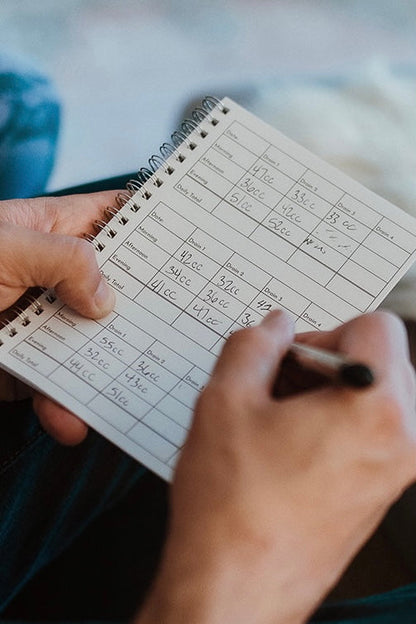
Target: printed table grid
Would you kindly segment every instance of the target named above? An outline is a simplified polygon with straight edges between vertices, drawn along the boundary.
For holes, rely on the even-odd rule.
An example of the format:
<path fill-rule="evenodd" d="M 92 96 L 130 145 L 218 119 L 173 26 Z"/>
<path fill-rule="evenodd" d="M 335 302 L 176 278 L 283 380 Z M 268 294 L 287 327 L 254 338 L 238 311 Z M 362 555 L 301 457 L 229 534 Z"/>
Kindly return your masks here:
<path fill-rule="evenodd" d="M 309 171 L 323 179 L 326 182 L 339 190 L 342 194 L 337 202 L 332 203 L 332 207 L 335 208 L 337 203 L 341 202 L 346 197 L 351 197 L 356 202 L 362 205 L 371 212 L 378 213 L 379 219 L 378 223 L 383 219 L 385 219 L 404 232 L 407 232 L 402 227 L 384 215 L 378 212 L 376 208 L 367 204 L 361 200 L 359 200 L 349 193 L 345 192 L 345 190 L 335 184 L 320 173 L 318 174 L 308 167 L 307 167 L 293 156 L 284 151 L 281 147 L 278 147 L 271 143 L 268 143 L 268 147 L 264 151 L 262 155 L 257 158 L 262 159 L 269 148 L 274 148 L 281 152 L 286 156 L 295 161 L 300 165 L 305 168 L 303 173 L 297 178 L 290 178 L 295 182 L 299 183 L 299 180 Z M 318 192 L 311 191 L 326 202 L 328 199 L 321 196 Z M 228 138 L 241 148 L 242 146 L 234 139 L 230 137 Z M 222 137 L 232 125 L 231 123 L 223 132 Z M 364 225 L 366 225 L 364 222 L 360 221 L 359 217 L 355 216 L 353 217 Z M 242 122 L 232 122 L 237 123 L 249 130 Z M 243 149 L 250 151 L 247 146 L 243 146 Z M 287 177 L 291 177 L 288 173 L 284 173 Z M 265 141 L 264 137 L 257 135 L 261 138 Z M 251 152 L 256 156 L 258 155 L 254 152 Z M 250 132 L 256 133 L 250 129 Z M 343 212 L 348 216 L 348 213 Z M 246 170 L 247 173 L 250 170 Z M 217 141 L 221 138 L 220 136 Z"/>
<path fill-rule="evenodd" d="M 342 279 L 354 285 L 354 281 L 351 280 L 348 274 L 342 274 L 342 268 L 349 263 L 349 258 L 356 265 L 365 268 L 367 267 L 359 263 L 361 262 L 353 261 L 352 259 L 361 246 L 363 249 L 367 249 L 364 243 L 370 233 L 376 231 L 376 229 L 383 220 L 388 220 L 382 215 L 378 214 L 378 219 L 373 225 L 371 229 L 363 223 L 362 224 L 367 230 L 367 232 L 358 243 L 353 248 L 349 255 L 345 255 L 345 259 L 335 268 L 330 265 L 326 264 L 324 259 L 318 260 L 323 266 L 327 266 L 332 271 L 332 275 L 329 275 L 325 280 L 318 282 L 330 288 L 330 283 L 336 274 L 342 275 Z M 335 203 L 332 204 L 327 214 L 321 217 L 320 221 L 317 223 L 325 223 L 326 218 L 330 218 L 335 221 L 332 225 L 334 229 L 338 229 L 335 219 L 339 216 L 339 212 L 343 211 L 338 207 L 338 212 L 335 212 L 335 207 L 339 204 L 345 203 L 345 197 L 353 197 L 338 187 L 337 187 L 342 194 Z M 371 301 L 364 295 L 366 295 L 374 296 L 383 290 L 384 286 L 389 282 L 386 278 L 383 284 L 380 285 L 376 293 L 368 291 L 365 286 L 362 285 L 358 287 L 363 291 L 364 296 L 362 298 L 362 302 L 355 305 L 359 311 L 365 311 L 371 305 Z M 316 225 L 312 232 L 307 236 L 305 241 L 306 245 L 311 244 L 316 248 L 324 249 L 324 246 L 328 244 L 321 241 L 317 236 L 315 240 L 319 243 L 313 243 L 313 239 L 312 235 L 318 226 Z M 265 220 L 270 217 L 275 206 L 274 206 L 268 216 L 264 218 L 262 222 L 259 222 L 250 215 L 245 215 L 246 218 L 253 219 L 256 223 L 255 229 L 250 232 L 249 238 L 252 238 L 257 229 L 261 226 L 263 226 Z M 286 192 L 286 194 L 282 194 L 282 197 L 287 197 L 289 192 L 295 185 L 300 183 L 303 177 L 311 170 L 308 168 L 296 179 L 292 178 L 293 184 Z M 290 260 L 297 250 L 301 249 L 301 245 L 296 246 L 295 247 L 291 241 L 286 241 L 291 245 L 293 245 L 293 252 L 283 259 L 290 263 Z M 262 159 L 269 148 L 274 146 L 269 143 L 260 155 L 256 154 L 258 156 L 258 160 Z M 217 194 L 222 200 L 226 202 L 234 208 L 233 203 L 228 200 L 227 197 L 231 192 L 231 190 L 227 195 L 223 196 Z M 251 168 L 245 172 L 233 187 L 234 188 L 238 189 L 240 184 L 241 180 L 248 171 L 249 173 Z M 230 140 L 235 142 L 237 146 L 241 149 L 247 150 L 247 146 L 242 146 L 238 143 L 232 137 Z M 221 220 L 220 212 L 216 211 L 215 216 Z M 361 222 L 359 216 L 354 216 L 354 221 Z M 347 220 L 352 218 L 345 214 L 345 223 Z M 210 192 L 215 193 L 215 188 L 210 187 Z M 308 248 L 304 249 L 302 248 L 303 253 L 308 253 Z M 223 133 L 218 140 L 222 137 L 226 135 L 227 129 Z M 373 209 L 369 209 L 373 214 L 377 212 Z M 360 203 L 368 208 L 369 207 L 361 202 Z M 256 243 L 261 244 L 257 238 Z M 366 257 L 361 254 L 361 259 Z M 202 183 L 198 180 L 196 180 L 198 184 Z M 185 177 L 190 172 L 188 172 L 183 176 Z M 310 277 L 314 280 L 314 276 L 307 276 Z M 377 251 L 370 250 L 374 252 L 372 253 L 377 253 Z M 195 164 L 193 167 L 193 172 L 195 169 Z M 321 199 L 327 200 L 321 196 Z M 349 222 L 350 227 L 353 225 Z M 237 165 L 236 161 L 232 161 Z M 397 245 L 396 241 L 393 244 Z M 369 269 L 370 274 L 372 269 Z M 354 243 L 353 239 L 350 240 Z M 218 172 L 214 172 L 218 175 Z M 326 180 L 321 176 L 323 180 Z M 318 196 L 320 195 L 316 193 Z"/>
<path fill-rule="evenodd" d="M 90 373 L 97 371 L 102 372 L 98 365 L 93 361 L 89 363 L 88 375 L 82 376 L 78 376 L 79 369 L 67 368 L 68 360 L 59 359 L 59 348 L 63 348 L 58 338 L 53 338 L 57 343 L 55 352 L 43 353 L 42 346 L 40 340 L 32 343 L 30 340 L 35 338 L 40 334 L 44 334 L 42 326 L 33 331 L 25 338 L 26 350 L 30 349 L 37 350 L 47 356 L 48 359 L 54 362 L 53 366 L 45 376 L 49 377 L 61 370 L 66 374 L 60 378 L 56 375 L 53 382 L 65 389 L 68 384 L 68 379 L 67 374 L 69 373 L 81 380 L 84 386 L 91 388 L 94 392 L 93 396 L 84 403 L 99 415 L 101 415 L 100 411 L 93 404 L 95 399 L 102 397 L 111 400 L 105 393 L 106 388 L 113 383 L 119 383 L 123 385 L 118 379 L 121 373 L 117 375 L 105 386 L 102 389 L 98 390 L 89 377 Z M 137 419 L 131 419 L 131 423 L 128 427 L 122 424 L 128 421 L 120 417 L 117 421 L 111 423 L 114 428 L 127 435 L 136 427 L 137 422 L 142 422 L 144 426 L 153 431 L 152 421 L 146 417 L 153 412 L 158 412 L 157 407 L 158 403 L 166 396 L 170 395 L 176 386 L 180 383 L 186 383 L 186 376 L 190 374 L 195 367 L 189 360 L 189 371 L 177 379 L 175 386 L 168 391 L 159 399 L 153 403 L 148 403 L 148 409 Z M 77 356 L 90 345 L 97 345 L 96 337 L 101 335 L 103 329 L 114 323 L 114 318 L 105 325 L 101 325 L 97 320 L 96 336 L 92 338 L 84 335 L 73 327 L 70 331 L 83 337 L 82 344 L 76 349 L 71 349 L 72 352 L 69 360 L 86 361 L 82 356 L 77 360 Z M 135 360 L 138 360 L 159 341 L 149 335 L 150 345 L 143 352 L 137 351 Z M 184 433 L 182 437 L 181 444 L 183 443 L 184 436 L 186 432 L 185 428 L 171 420 L 176 428 L 176 435 L 178 435 L 178 430 L 182 429 Z M 154 431 L 172 445 L 172 441 L 166 434 L 159 430 Z M 171 455 L 176 453 L 180 446 L 174 446 L 171 454 L 166 459 L 170 459 Z M 124 411 L 124 406 L 116 401 L 112 401 L 113 404 L 118 406 Z M 166 413 L 162 411 L 160 415 L 167 419 L 171 418 Z M 134 365 L 134 361 L 129 365 L 124 367 L 125 371 Z M 182 404 L 185 410 L 189 408 L 186 404 Z M 184 360 L 183 354 L 176 354 Z M 121 362 L 121 357 L 113 356 Z M 147 452 L 152 453 L 151 449 L 146 448 Z M 64 310 L 66 306 L 62 306 L 59 310 Z M 180 398 L 176 398 L 176 401 L 181 402 Z M 122 339 L 118 338 L 121 342 L 125 342 Z M 165 346 L 170 350 L 172 348 Z M 170 373 L 169 369 L 165 370 Z M 160 458 L 155 455 L 156 459 Z M 85 367 L 82 371 L 86 371 Z"/>
<path fill-rule="evenodd" d="M 221 265 L 217 263 L 218 269 L 212 279 L 206 279 L 199 291 L 193 292 L 194 296 L 190 303 L 184 309 L 171 300 L 169 304 L 179 310 L 169 324 L 175 328 L 175 323 L 180 316 L 184 314 L 189 316 L 191 307 L 197 300 L 202 291 L 209 285 L 212 285 L 213 289 L 220 289 L 221 285 L 213 281 L 213 278 L 217 277 L 220 271 L 227 274 L 229 273 L 226 267 L 228 263 L 238 256 L 229 246 L 228 251 L 229 254 L 226 259 Z M 262 294 L 264 288 L 266 288 L 274 278 L 274 275 L 265 271 L 252 262 L 250 263 L 255 267 L 265 276 L 265 282 L 261 289 L 256 289 L 250 282 L 246 282 L 244 277 L 239 277 L 239 280 L 246 283 L 251 287 L 255 288 L 253 296 L 247 301 L 241 300 L 244 305 L 239 316 L 242 317 L 246 314 L 252 302 Z M 149 283 L 153 281 L 158 274 L 162 275 L 165 266 L 174 258 L 178 250 L 176 249 L 170 255 L 166 261 L 165 265 L 159 268 L 159 272 L 155 266 L 155 272 L 147 282 L 142 282 L 144 287 L 149 287 Z M 306 311 L 312 300 L 308 299 L 304 307 L 301 311 L 297 312 L 290 308 L 287 304 L 283 303 L 275 305 L 274 307 L 281 307 L 288 310 L 298 318 Z M 217 335 L 217 338 L 226 335 L 228 331 L 221 331 L 213 327 L 208 328 Z M 235 322 L 235 315 L 228 316 L 227 313 L 222 311 L 229 319 L 230 326 Z M 145 216 L 140 223 L 145 223 L 147 219 L 152 219 L 151 214 Z M 301 293 L 297 292 L 295 288 L 287 286 L 292 291 L 300 295 Z M 170 207 L 170 211 L 179 215 L 173 207 Z M 216 241 L 226 248 L 226 246 L 223 241 Z M 141 297 L 140 292 L 136 298 L 140 303 Z M 238 296 L 233 297 L 230 293 L 229 296 L 230 298 L 238 300 Z M 201 319 L 197 317 L 197 321 L 206 326 Z M 197 227 L 192 232 L 191 236 L 195 234 Z M 191 267 L 188 271 L 196 273 Z M 247 327 L 248 322 L 240 324 Z M 140 278 L 138 275 L 135 279 L 140 282 Z M 336 321 L 340 322 L 340 319 L 333 317 Z M 212 255 L 206 257 L 213 260 Z M 160 291 L 157 295 L 164 296 Z M 140 259 L 140 265 L 145 261 Z M 206 255 L 202 252 L 198 252 L 202 255 Z M 230 273 L 230 280 L 233 276 Z M 265 314 L 266 309 L 262 310 Z M 138 273 L 140 272 L 140 268 L 138 268 Z M 180 244 L 179 248 L 183 247 Z M 212 305 L 215 309 L 215 304 Z"/>
<path fill-rule="evenodd" d="M 352 182 L 332 170 L 231 102 L 224 100 L 231 113 L 213 129 L 206 121 L 208 133 L 204 140 L 195 138 L 197 150 L 190 152 L 184 146 L 185 162 L 174 162 L 177 151 L 172 156 L 171 179 L 160 172 L 160 188 L 146 187 L 128 199 L 122 213 L 127 213 L 127 219 L 117 219 L 115 240 L 107 227 L 97 237 L 97 251 L 102 250 L 101 272 L 118 293 L 116 310 L 105 319 L 87 322 L 45 294 L 40 298 L 47 308 L 45 316 L 22 330 L 22 337 L 1 339 L 0 346 L 6 344 L 5 366 L 30 380 L 30 371 L 45 379 L 51 395 L 81 411 L 80 415 L 162 476 L 169 478 L 191 422 L 194 403 L 208 379 L 216 356 L 228 336 L 238 329 L 258 323 L 269 310 L 281 307 L 295 316 L 298 329 L 328 329 L 379 303 L 382 295 L 403 273 L 416 249 L 416 230 L 399 211 L 388 213 L 388 203 L 381 203 Z"/>
<path fill-rule="evenodd" d="M 356 201 L 361 204 L 367 209 L 371 210 L 373 212 L 377 212 L 381 216 L 387 219 L 389 218 L 378 212 L 377 208 L 375 208 L 362 201 L 361 199 L 358 199 L 349 193 L 345 193 L 345 190 L 329 179 L 328 179 L 321 173 L 315 175 L 317 175 L 327 182 L 333 186 L 337 188 L 343 193 L 351 197 Z M 284 151 L 280 146 L 278 147 L 271 143 L 270 142 L 270 147 L 274 147 L 280 152 L 281 152 L 292 160 L 296 161 L 299 165 L 304 166 L 302 162 L 299 160 L 292 154 Z M 264 136 L 259 134 L 254 130 L 252 128 L 248 128 L 243 122 L 240 121 L 232 123 L 238 123 L 260 138 L 265 141 Z M 404 232 L 407 231 L 394 221 L 390 220 L 395 226 L 399 228 Z M 248 146 L 244 146 L 245 149 L 249 150 Z M 230 137 L 230 140 L 236 141 Z"/>
<path fill-rule="evenodd" d="M 338 273 L 340 268 L 346 263 L 348 259 L 347 257 L 341 266 L 336 270 L 332 269 L 333 275 L 329 276 L 326 280 L 322 282 L 318 281 L 318 283 L 325 285 L 329 285 L 328 284 L 334 275 Z M 293 249 L 286 259 L 288 262 L 296 251 L 300 250 L 300 247 L 296 247 L 290 243 L 289 243 L 293 248 Z M 270 250 L 268 247 L 263 244 L 257 239 L 255 242 L 260 246 L 261 246 L 265 249 Z M 313 281 L 317 281 L 313 275 L 309 275 L 305 273 L 306 276 Z M 217 214 L 213 215 L 213 216 L 219 220 L 221 220 L 221 216 Z M 359 306 L 354 306 L 356 307 L 358 311 L 365 311 Z M 261 222 L 260 224 L 257 224 L 257 228 L 256 229 L 261 226 L 262 226 Z M 321 262 L 322 266 L 327 266 L 322 262 Z M 365 293 L 366 292 L 364 288 L 362 289 Z M 348 281 L 351 281 L 347 279 L 349 278 L 344 278 Z M 251 238 L 252 240 L 252 238 L 251 234 L 249 238 Z M 341 299 L 343 298 L 342 297 L 338 295 Z M 369 306 L 365 306 L 366 309 Z M 348 300 L 344 300 L 347 301 L 348 303 Z M 252 217 L 247 217 L 250 218 Z"/>

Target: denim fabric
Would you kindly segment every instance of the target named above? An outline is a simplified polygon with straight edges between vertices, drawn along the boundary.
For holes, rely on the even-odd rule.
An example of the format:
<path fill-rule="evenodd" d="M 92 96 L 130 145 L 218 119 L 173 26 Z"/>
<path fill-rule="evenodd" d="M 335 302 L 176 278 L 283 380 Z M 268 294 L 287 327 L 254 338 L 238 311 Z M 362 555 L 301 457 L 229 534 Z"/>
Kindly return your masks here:
<path fill-rule="evenodd" d="M 389 592 L 364 598 L 326 605 L 321 608 L 309 624 L 416 624 L 416 582 Z"/>
<path fill-rule="evenodd" d="M 32 68 L 27 62 L 10 57 L 2 53 L 0 57 L 0 199 L 6 199 L 38 195 L 44 192 L 54 163 L 60 118 L 60 109 L 58 97 L 49 80 L 40 72 Z"/>
<path fill-rule="evenodd" d="M 91 430 L 85 442 L 74 448 L 60 446 L 42 431 L 27 401 L 20 404 L 0 403 L 0 499 L 1 503 L 0 526 L 0 612 L 34 574 L 63 551 L 94 518 L 121 498 L 145 472 L 139 464 L 96 433 Z"/>
<path fill-rule="evenodd" d="M 97 434 L 91 431 L 86 441 L 77 447 L 67 448 L 60 446 L 42 431 L 27 402 L 16 404 L 0 404 L 0 498 L 1 504 L 0 527 L 0 612 L 35 573 L 60 554 L 98 515 L 121 499 L 144 473 L 143 468 Z M 310 621 L 314 624 L 414 624 L 416 620 L 416 583 L 385 594 L 323 606 Z M 0 620 L 2 624 L 8 620 Z"/>

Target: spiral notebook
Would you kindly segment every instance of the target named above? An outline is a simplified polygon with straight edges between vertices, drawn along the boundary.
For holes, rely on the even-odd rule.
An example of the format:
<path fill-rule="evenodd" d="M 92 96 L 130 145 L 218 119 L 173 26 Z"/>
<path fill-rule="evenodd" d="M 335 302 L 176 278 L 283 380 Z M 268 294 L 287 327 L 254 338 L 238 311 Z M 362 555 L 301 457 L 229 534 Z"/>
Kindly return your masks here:
<path fill-rule="evenodd" d="M 416 220 L 330 166 L 229 99 L 207 98 L 148 162 L 107 210 L 108 221 L 97 223 L 98 236 L 89 238 L 96 250 L 101 271 L 118 295 L 114 311 L 101 321 L 86 320 L 61 303 L 50 291 L 28 300 L 26 308 L 12 310 L 0 333 L 0 359 L 2 368 L 56 400 L 163 478 L 169 481 L 192 419 L 193 407 L 228 336 L 237 329 L 257 324 L 270 309 L 283 308 L 295 316 L 297 331 L 329 329 L 361 313 L 375 309 L 416 258 Z"/>

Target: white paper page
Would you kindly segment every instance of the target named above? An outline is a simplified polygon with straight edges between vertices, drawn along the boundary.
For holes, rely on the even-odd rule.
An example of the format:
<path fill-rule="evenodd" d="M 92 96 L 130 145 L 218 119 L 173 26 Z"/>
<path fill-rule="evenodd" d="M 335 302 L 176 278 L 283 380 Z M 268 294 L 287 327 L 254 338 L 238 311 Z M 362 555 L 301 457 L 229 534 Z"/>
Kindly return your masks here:
<path fill-rule="evenodd" d="M 146 200 L 138 192 L 119 213 L 129 220 L 124 224 L 115 219 L 110 224 L 117 233 L 113 239 L 103 230 L 97 239 L 105 247 L 97 254 L 103 273 L 118 294 L 114 312 L 100 321 L 84 320 L 58 301 L 50 303 L 42 296 L 43 313 L 30 315 L 31 323 L 25 327 L 15 320 L 16 336 L 1 331 L 1 366 L 58 401 L 162 477 L 169 480 L 192 418 L 193 404 L 209 378 L 214 362 L 228 336 L 237 329 L 255 324 L 272 308 L 284 308 L 295 317 L 298 331 L 329 329 L 359 314 L 376 308 L 416 258 L 416 220 L 355 182 L 227 99 L 223 101 L 229 112 L 214 111 L 218 124 L 203 121 L 204 139 L 196 132 L 189 138 L 197 147 L 182 146 L 183 163 L 170 157 L 171 175 L 160 169 L 156 176 L 164 183 L 158 187 L 148 181 L 144 188 L 152 195 Z"/>

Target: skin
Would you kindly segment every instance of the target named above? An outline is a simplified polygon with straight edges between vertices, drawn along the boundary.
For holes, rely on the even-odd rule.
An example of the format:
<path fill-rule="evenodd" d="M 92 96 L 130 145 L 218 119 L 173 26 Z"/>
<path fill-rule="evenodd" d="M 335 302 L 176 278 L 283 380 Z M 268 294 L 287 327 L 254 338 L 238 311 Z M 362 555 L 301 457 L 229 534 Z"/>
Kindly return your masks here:
<path fill-rule="evenodd" d="M 416 389 L 403 324 L 388 313 L 365 314 L 333 331 L 296 336 L 297 340 L 344 353 L 371 366 L 377 372 L 376 384 L 363 391 L 322 383 L 296 371 L 289 374 L 283 358 L 295 336 L 290 318 L 282 312 L 271 312 L 259 326 L 233 334 L 218 361 L 210 381 L 196 405 L 193 423 L 172 484 L 170 526 L 160 569 L 145 606 L 135 619 L 136 624 L 160 623 L 237 624 L 291 624 L 304 622 L 337 580 L 354 555 L 375 529 L 389 507 L 416 477 Z M 60 299 L 82 314 L 95 319 L 107 315 L 114 303 L 113 293 L 101 279 L 92 246 L 80 237 L 114 200 L 114 192 L 82 196 L 1 202 L 0 207 L 0 308 L 7 308 L 30 286 L 54 287 Z M 81 421 L 52 401 L 36 393 L 33 403 L 43 427 L 64 444 L 76 444 L 84 438 L 88 429 Z"/>
<path fill-rule="evenodd" d="M 94 231 L 91 225 L 95 219 L 103 219 L 105 207 L 114 203 L 115 191 L 79 196 L 57 198 L 41 198 L 0 202 L 0 310 L 6 309 L 16 301 L 28 287 L 35 286 L 54 288 L 57 294 L 64 302 L 83 315 L 92 318 L 101 318 L 110 312 L 114 304 L 114 294 L 100 274 L 93 246 L 81 237 L 83 233 Z M 33 395 L 34 408 L 43 427 L 61 443 L 69 445 L 77 444 L 83 440 L 87 433 L 87 426 L 68 411 L 39 393 Z M 10 390 L 15 384 L 0 371 L 0 399 L 10 398 Z"/>

